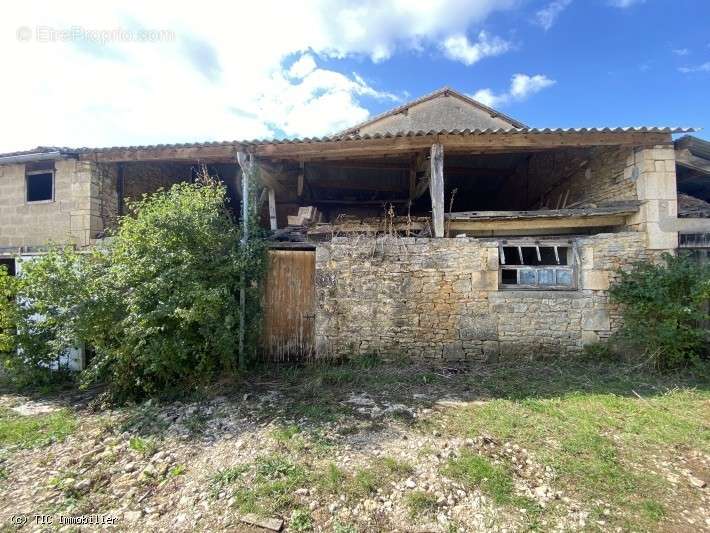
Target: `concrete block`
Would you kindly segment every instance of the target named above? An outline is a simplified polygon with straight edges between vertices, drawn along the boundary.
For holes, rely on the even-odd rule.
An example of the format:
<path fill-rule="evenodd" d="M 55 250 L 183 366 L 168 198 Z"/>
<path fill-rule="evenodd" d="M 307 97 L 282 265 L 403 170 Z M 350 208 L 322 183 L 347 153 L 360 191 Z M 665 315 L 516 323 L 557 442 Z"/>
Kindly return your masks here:
<path fill-rule="evenodd" d="M 609 272 L 605 270 L 587 270 L 582 272 L 582 288 L 590 290 L 608 290 L 609 286 Z"/>
<path fill-rule="evenodd" d="M 678 244 L 678 232 L 669 232 L 663 231 L 658 223 L 654 222 L 646 223 L 647 244 L 647 248 L 653 250 L 671 250 L 677 248 Z"/>
<path fill-rule="evenodd" d="M 608 310 L 604 309 L 595 309 L 586 311 L 583 313 L 582 326 L 583 331 L 608 331 L 610 328 L 610 318 Z"/>

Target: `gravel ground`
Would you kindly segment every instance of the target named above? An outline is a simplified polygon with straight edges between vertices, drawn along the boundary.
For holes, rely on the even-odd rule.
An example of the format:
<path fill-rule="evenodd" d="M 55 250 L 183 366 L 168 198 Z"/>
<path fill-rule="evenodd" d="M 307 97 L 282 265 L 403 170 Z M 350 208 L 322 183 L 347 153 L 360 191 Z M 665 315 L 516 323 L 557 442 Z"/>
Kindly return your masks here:
<path fill-rule="evenodd" d="M 558 484 L 553 469 L 538 462 L 534 454 L 515 443 L 484 434 L 463 438 L 442 432 L 440 420 L 452 411 L 485 403 L 486 399 L 442 386 L 400 391 L 395 397 L 353 387 L 327 399 L 328 411 L 321 411 L 322 403 L 296 398 L 279 382 L 269 382 L 189 402 L 153 403 L 121 408 L 101 408 L 67 397 L 39 401 L 15 394 L 0 395 L 0 405 L 24 416 L 43 416 L 64 408 L 76 414 L 77 428 L 62 441 L 27 448 L 7 447 L 0 454 L 4 480 L 0 481 L 0 522 L 8 531 L 19 514 L 30 518 L 23 530 L 74 530 L 76 526 L 59 524 L 59 517 L 99 514 L 116 521 L 112 529 L 136 531 L 195 530 L 265 531 L 252 522 L 293 531 L 520 531 L 535 528 L 547 531 L 607 530 L 606 515 L 614 512 L 595 502 L 581 501 Z M 683 502 L 688 530 L 709 528 L 707 488 L 692 472 L 708 472 L 708 455 L 695 453 L 655 458 L 659 471 L 673 483 L 687 487 L 688 479 L 701 499 Z M 469 458 L 481 458 L 488 474 L 472 484 L 451 469 Z M 52 526 L 36 524 L 34 514 L 54 517 Z M 497 484 L 491 472 L 505 472 Z"/>

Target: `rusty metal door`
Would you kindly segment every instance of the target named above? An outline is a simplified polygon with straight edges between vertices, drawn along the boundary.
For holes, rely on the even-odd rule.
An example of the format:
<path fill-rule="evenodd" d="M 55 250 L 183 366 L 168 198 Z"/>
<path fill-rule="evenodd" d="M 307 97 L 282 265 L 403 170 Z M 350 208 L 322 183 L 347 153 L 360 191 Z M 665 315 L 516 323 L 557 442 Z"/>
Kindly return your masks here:
<path fill-rule="evenodd" d="M 267 356 L 277 360 L 284 360 L 311 357 L 314 353 L 315 283 L 315 252 L 310 250 L 269 250 L 265 289 L 264 320 L 264 349 Z"/>

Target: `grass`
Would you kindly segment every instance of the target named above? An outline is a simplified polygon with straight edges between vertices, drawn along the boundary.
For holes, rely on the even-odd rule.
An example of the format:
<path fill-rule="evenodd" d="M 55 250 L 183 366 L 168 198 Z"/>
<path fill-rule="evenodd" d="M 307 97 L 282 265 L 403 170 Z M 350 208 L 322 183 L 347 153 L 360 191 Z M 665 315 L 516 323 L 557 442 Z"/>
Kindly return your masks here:
<path fill-rule="evenodd" d="M 482 384 L 496 389 L 500 398 L 481 404 L 457 410 L 445 420 L 445 427 L 451 433 L 463 436 L 489 435 L 518 444 L 532 452 L 538 461 L 553 468 L 557 478 L 556 483 L 583 501 L 602 501 L 612 509 L 611 523 L 638 529 L 650 528 L 666 516 L 664 501 L 668 494 L 669 483 L 653 469 L 657 466 L 648 458 L 655 456 L 670 456 L 669 450 L 710 450 L 710 427 L 707 423 L 709 392 L 693 375 L 684 377 L 649 374 L 636 369 L 633 375 L 624 367 L 616 364 L 618 373 L 606 372 L 614 366 L 581 364 L 574 369 L 562 363 L 556 370 L 543 366 L 543 372 L 532 372 L 508 367 L 481 379 Z M 479 485 L 499 503 L 507 503 L 512 496 L 512 480 L 501 467 L 488 463 L 484 457 L 466 456 L 448 465 L 450 475 Z M 547 371 L 554 372 L 554 381 L 546 382 Z"/>
<path fill-rule="evenodd" d="M 433 513 L 438 507 L 436 495 L 420 490 L 416 490 L 406 495 L 405 500 L 407 506 L 410 512 L 410 516 L 414 518 Z"/>
<path fill-rule="evenodd" d="M 516 495 L 514 491 L 514 480 L 510 469 L 500 464 L 494 464 L 487 458 L 469 451 L 465 451 L 457 458 L 450 460 L 444 468 L 444 472 L 447 476 L 461 481 L 470 488 L 479 488 L 493 499 L 496 504 L 521 507 L 531 510 L 535 507 L 534 503 L 526 498 Z"/>
<path fill-rule="evenodd" d="M 7 408 L 0 408 L 0 446 L 5 447 L 32 448 L 44 446 L 61 441 L 74 432 L 78 424 L 75 415 L 68 410 L 60 410 L 45 414 L 23 416 Z"/>
<path fill-rule="evenodd" d="M 326 487 L 327 491 L 336 494 L 342 494 L 351 499 L 357 499 L 376 494 L 377 490 L 387 485 L 391 482 L 401 479 L 411 474 L 414 470 L 413 466 L 406 462 L 400 461 L 390 457 L 376 458 L 369 466 L 357 468 L 352 474 L 347 474 L 331 463 L 324 477 L 326 481 L 321 483 L 321 487 Z"/>
<path fill-rule="evenodd" d="M 220 472 L 213 482 L 219 488 L 224 488 L 230 485 L 235 485 L 233 492 L 236 507 L 243 513 L 252 513 L 263 515 L 283 514 L 287 511 L 294 508 L 296 502 L 293 492 L 306 484 L 310 477 L 307 469 L 303 466 L 293 462 L 288 456 L 277 454 L 272 454 L 258 458 L 254 464 L 240 466 L 233 470 Z"/>

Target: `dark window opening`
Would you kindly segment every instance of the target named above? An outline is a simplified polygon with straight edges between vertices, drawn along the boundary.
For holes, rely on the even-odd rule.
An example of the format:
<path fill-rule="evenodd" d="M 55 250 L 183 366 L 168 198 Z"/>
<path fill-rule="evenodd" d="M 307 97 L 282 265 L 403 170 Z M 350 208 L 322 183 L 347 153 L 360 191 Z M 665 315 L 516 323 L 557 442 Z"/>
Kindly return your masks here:
<path fill-rule="evenodd" d="M 530 266 L 545 265 L 568 265 L 568 257 L 570 248 L 563 246 L 504 246 L 501 256 L 501 264 L 508 265 L 526 265 Z"/>
<path fill-rule="evenodd" d="M 710 233 L 679 233 L 679 243 L 680 247 L 695 248 L 710 248 Z"/>
<path fill-rule="evenodd" d="M 5 268 L 10 276 L 16 276 L 15 259 L 13 258 L 0 258 L 0 268 Z"/>
<path fill-rule="evenodd" d="M 53 172 L 34 172 L 26 176 L 27 190 L 27 202 L 49 201 L 53 199 Z"/>
<path fill-rule="evenodd" d="M 543 289 L 571 289 L 575 287 L 575 274 L 573 249 L 569 246 L 545 245 L 526 245 L 515 246 L 508 245 L 500 247 L 500 283 L 502 288 Z"/>

